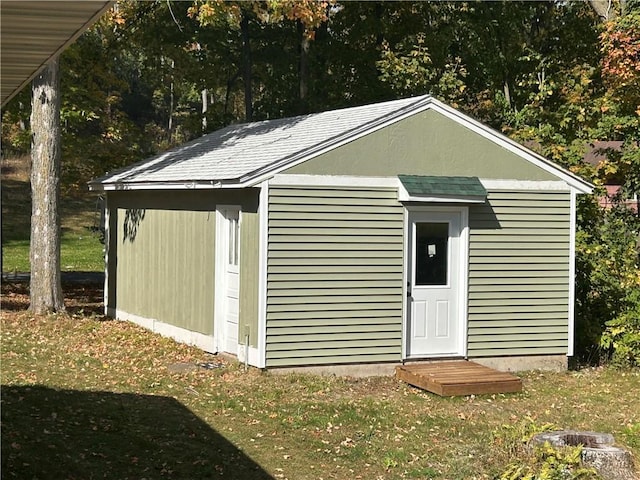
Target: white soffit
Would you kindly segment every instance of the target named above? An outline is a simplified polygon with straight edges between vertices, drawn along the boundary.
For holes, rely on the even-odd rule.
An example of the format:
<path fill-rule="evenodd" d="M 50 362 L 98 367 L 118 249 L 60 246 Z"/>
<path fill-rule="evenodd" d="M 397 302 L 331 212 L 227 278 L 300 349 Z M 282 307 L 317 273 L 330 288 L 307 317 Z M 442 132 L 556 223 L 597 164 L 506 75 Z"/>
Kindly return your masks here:
<path fill-rule="evenodd" d="M 58 55 L 74 41 L 109 9 L 114 2 L 101 0 L 67 1 L 37 1 L 23 0 L 19 1 L 3 0 L 0 2 L 1 44 L 1 102 L 3 106 L 35 77 L 50 59 Z"/>

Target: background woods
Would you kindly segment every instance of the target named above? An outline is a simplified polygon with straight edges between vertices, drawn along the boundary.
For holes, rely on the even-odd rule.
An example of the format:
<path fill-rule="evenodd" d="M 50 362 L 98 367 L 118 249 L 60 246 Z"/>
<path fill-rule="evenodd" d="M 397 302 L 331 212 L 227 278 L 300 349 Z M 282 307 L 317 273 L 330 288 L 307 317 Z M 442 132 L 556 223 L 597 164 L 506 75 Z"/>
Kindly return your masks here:
<path fill-rule="evenodd" d="M 640 1 L 596 2 L 356 2 L 275 0 L 242 2 L 203 1 L 187 2 L 121 0 L 112 11 L 62 54 L 60 61 L 62 160 L 61 188 L 64 195 L 84 192 L 87 180 L 231 123 L 283 117 L 425 93 L 429 93 L 499 130 L 602 187 L 594 198 L 580 198 L 577 244 L 577 338 L 579 353 L 589 361 L 614 351 L 617 362 L 637 365 L 640 361 L 640 275 L 638 265 L 638 216 L 623 199 L 637 198 L 640 181 Z M 4 157 L 27 154 L 30 141 L 30 91 L 16 96 L 2 112 L 2 153 Z M 622 185 L 609 210 L 598 206 L 597 195 L 604 195 L 604 184 Z M 604 144 L 598 163 L 583 161 L 588 152 Z"/>

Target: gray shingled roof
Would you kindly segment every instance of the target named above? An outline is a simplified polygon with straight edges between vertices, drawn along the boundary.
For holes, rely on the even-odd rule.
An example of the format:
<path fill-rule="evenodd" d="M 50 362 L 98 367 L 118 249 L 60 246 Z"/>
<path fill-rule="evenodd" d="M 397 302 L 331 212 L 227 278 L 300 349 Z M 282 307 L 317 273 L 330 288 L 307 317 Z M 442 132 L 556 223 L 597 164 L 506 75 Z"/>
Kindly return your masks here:
<path fill-rule="evenodd" d="M 333 146 L 376 129 L 425 106 L 431 101 L 431 97 L 427 95 L 418 97 L 324 112 L 289 118 L 228 126 L 149 159 L 113 172 L 94 180 L 89 184 L 93 188 L 110 185 L 142 184 L 192 182 L 212 182 L 235 183 L 251 178 L 304 157 L 309 157 Z"/>

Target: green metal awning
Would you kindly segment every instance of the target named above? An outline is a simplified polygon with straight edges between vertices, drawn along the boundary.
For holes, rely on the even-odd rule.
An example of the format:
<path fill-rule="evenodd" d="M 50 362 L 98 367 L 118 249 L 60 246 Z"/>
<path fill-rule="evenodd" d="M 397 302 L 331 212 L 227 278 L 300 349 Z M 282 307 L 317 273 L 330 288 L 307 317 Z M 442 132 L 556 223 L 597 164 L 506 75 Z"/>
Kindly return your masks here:
<path fill-rule="evenodd" d="M 441 176 L 398 175 L 401 185 L 399 192 L 399 201 L 405 201 L 475 203 L 483 203 L 487 197 L 487 192 L 478 177 Z"/>

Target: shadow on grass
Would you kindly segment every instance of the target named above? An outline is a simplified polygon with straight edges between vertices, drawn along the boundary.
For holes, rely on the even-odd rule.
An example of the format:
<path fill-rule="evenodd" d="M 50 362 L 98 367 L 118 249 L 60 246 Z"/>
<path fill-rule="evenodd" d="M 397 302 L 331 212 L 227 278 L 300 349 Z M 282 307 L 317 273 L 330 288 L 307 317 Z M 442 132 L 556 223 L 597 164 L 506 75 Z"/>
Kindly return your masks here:
<path fill-rule="evenodd" d="M 2 478 L 75 479 L 109 478 L 118 479 L 207 479 L 214 478 L 237 479 L 268 479 L 272 478 L 256 463 L 176 400 L 168 397 L 91 391 L 57 390 L 39 386 L 6 386 L 2 385 Z"/>

